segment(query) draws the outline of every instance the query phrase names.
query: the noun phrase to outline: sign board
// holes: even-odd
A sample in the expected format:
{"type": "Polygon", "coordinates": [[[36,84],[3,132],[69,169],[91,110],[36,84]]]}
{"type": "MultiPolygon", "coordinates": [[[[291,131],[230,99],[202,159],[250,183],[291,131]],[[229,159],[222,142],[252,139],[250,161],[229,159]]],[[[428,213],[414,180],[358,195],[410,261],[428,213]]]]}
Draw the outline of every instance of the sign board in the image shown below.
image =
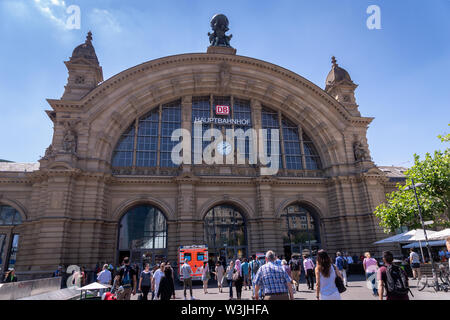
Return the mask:
{"type": "Polygon", "coordinates": [[[216,105],[215,112],[216,115],[229,115],[230,113],[230,106],[222,105],[216,105]]]}

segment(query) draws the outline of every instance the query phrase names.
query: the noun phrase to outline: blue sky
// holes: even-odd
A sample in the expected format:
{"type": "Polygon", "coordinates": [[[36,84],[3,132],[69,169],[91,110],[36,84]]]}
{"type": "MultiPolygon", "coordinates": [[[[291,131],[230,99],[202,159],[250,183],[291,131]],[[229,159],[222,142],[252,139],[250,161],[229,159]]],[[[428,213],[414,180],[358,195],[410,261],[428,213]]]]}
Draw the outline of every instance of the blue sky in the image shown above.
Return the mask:
{"type": "Polygon", "coordinates": [[[92,30],[96,51],[106,79],[130,67],[156,58],[180,53],[205,52],[208,45],[209,20],[216,13],[225,13],[230,21],[231,44],[239,54],[268,61],[291,70],[324,88],[324,83],[331,66],[330,57],[335,54],[340,66],[345,68],[359,86],[355,94],[362,116],[376,117],[368,131],[368,142],[375,164],[411,166],[414,152],[422,155],[444,147],[435,136],[449,131],[450,115],[450,92],[448,85],[450,70],[450,0],[368,1],[363,0],[271,1],[242,0],[234,1],[166,0],[162,1],[114,0],[0,0],[0,38],[2,42],[0,53],[0,158],[20,162],[35,162],[42,156],[52,137],[52,123],[43,110],[50,110],[45,98],[61,98],[67,78],[67,70],[62,62],[69,58],[74,48],[84,41],[87,31],[92,30]],[[368,5],[378,5],[381,10],[381,30],[369,30],[365,23],[369,16],[366,12],[368,5]],[[71,5],[78,5],[81,10],[81,29],[66,29],[67,8],[71,5]]]}

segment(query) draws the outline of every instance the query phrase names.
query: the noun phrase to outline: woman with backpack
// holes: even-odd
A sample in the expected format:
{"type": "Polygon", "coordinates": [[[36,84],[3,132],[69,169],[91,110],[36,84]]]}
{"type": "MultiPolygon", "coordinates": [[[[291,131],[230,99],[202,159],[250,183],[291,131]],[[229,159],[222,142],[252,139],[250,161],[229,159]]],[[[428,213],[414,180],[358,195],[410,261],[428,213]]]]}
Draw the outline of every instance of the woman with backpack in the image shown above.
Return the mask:
{"type": "Polygon", "coordinates": [[[315,269],[316,281],[316,296],[317,300],[342,300],[338,289],[336,285],[336,277],[340,277],[342,280],[342,276],[335,266],[332,263],[331,259],[327,253],[327,252],[323,250],[319,250],[317,257],[317,265],[315,269]]]}

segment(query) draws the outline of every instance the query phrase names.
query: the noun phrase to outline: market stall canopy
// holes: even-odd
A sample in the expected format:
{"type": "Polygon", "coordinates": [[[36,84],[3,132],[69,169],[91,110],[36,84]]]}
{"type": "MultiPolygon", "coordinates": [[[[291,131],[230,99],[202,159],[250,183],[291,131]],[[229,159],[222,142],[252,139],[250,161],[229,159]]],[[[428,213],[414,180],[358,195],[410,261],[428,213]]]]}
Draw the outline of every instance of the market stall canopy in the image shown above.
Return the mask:
{"type": "MultiPolygon", "coordinates": [[[[440,240],[438,241],[429,241],[430,246],[445,246],[445,240],[440,240]]],[[[421,244],[419,243],[420,242],[416,242],[403,246],[403,248],[419,248],[421,244]]],[[[423,246],[425,244],[423,243],[422,243],[423,246]]]]}
{"type": "MultiPolygon", "coordinates": [[[[424,235],[424,230],[422,229],[415,229],[393,236],[384,239],[376,242],[373,244],[399,243],[406,242],[423,241],[425,240],[424,235]]],[[[427,236],[430,237],[435,233],[437,233],[435,231],[427,230],[427,236]]]]}
{"type": "Polygon", "coordinates": [[[112,287],[109,285],[105,285],[95,282],[80,288],[78,288],[76,289],[80,291],[89,290],[97,290],[106,289],[112,287]]]}
{"type": "Polygon", "coordinates": [[[444,240],[448,237],[450,237],[450,228],[434,233],[432,236],[430,236],[429,240],[444,240]]]}

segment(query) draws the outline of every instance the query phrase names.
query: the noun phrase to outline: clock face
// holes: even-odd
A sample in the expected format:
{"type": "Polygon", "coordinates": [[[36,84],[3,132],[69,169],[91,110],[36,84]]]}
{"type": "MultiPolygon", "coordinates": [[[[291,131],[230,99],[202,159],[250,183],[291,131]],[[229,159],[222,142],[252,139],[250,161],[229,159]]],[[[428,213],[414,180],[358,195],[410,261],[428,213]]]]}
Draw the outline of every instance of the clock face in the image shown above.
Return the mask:
{"type": "Polygon", "coordinates": [[[226,142],[222,142],[217,145],[217,150],[219,154],[224,155],[229,155],[231,153],[232,147],[230,143],[226,142]]]}

